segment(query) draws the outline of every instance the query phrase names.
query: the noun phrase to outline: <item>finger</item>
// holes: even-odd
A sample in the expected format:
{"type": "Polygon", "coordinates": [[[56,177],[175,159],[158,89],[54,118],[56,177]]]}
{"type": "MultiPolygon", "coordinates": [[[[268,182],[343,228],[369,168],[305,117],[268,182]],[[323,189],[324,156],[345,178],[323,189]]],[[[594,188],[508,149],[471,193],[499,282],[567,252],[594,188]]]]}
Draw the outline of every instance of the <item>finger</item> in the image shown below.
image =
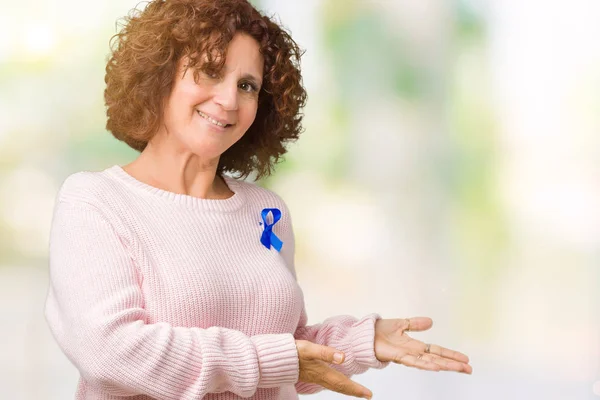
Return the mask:
{"type": "Polygon", "coordinates": [[[427,355],[422,355],[421,359],[425,361],[435,363],[440,366],[440,370],[459,372],[463,373],[472,374],[472,367],[469,365],[464,363],[443,358],[430,354],[425,354],[427,355]]]}
{"type": "Polygon", "coordinates": [[[441,371],[441,366],[436,363],[424,358],[423,355],[416,356],[414,355],[408,354],[395,361],[395,362],[406,366],[420,369],[424,370],[437,371],[441,371]]]}
{"type": "MultiPolygon", "coordinates": [[[[441,357],[462,362],[467,364],[469,361],[469,357],[462,353],[442,347],[434,344],[430,344],[428,353],[431,354],[437,355],[441,357]]],[[[423,351],[426,352],[427,347],[424,343],[424,347],[423,351]]]]}
{"type": "Polygon", "coordinates": [[[404,326],[403,331],[422,331],[427,330],[431,328],[433,323],[432,319],[427,317],[413,317],[404,319],[404,326]]]}
{"type": "Polygon", "coordinates": [[[307,341],[303,342],[298,346],[300,346],[298,354],[302,359],[307,360],[319,360],[324,361],[329,363],[340,364],[344,361],[344,353],[334,348],[328,346],[324,346],[312,343],[307,341]]]}
{"type": "Polygon", "coordinates": [[[372,392],[365,387],[351,380],[346,376],[340,372],[332,368],[327,368],[323,373],[321,382],[319,382],[320,385],[330,390],[340,393],[352,396],[370,398],[372,397],[372,392]]]}

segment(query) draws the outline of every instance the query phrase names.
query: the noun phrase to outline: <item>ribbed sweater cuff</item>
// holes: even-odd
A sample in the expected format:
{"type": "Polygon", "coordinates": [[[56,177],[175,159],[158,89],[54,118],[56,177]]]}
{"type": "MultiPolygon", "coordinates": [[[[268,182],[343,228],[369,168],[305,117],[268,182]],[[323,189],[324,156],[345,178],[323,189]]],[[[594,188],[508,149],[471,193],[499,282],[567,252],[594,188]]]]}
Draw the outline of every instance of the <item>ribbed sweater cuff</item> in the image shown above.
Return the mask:
{"type": "Polygon", "coordinates": [[[370,314],[366,316],[353,327],[351,337],[352,348],[354,352],[356,362],[359,364],[370,368],[381,369],[389,365],[389,362],[381,362],[376,358],[374,348],[375,326],[375,322],[382,317],[377,314],[370,314]]]}
{"type": "Polygon", "coordinates": [[[266,388],[277,387],[290,384],[294,384],[298,381],[299,375],[299,363],[298,354],[294,338],[292,334],[265,334],[251,337],[256,349],[259,363],[260,373],[259,387],[266,388]]]}

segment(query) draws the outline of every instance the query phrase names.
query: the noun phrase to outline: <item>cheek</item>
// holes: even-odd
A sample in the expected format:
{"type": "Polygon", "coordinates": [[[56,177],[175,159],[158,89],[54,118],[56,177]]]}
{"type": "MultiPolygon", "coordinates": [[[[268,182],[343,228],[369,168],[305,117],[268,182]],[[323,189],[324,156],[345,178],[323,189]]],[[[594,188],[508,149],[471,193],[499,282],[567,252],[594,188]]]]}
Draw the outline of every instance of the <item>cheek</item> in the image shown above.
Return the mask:
{"type": "Polygon", "coordinates": [[[240,109],[240,116],[243,121],[244,126],[247,128],[252,124],[256,116],[258,108],[258,105],[256,101],[253,101],[251,104],[250,102],[243,107],[243,109],[240,109]]]}

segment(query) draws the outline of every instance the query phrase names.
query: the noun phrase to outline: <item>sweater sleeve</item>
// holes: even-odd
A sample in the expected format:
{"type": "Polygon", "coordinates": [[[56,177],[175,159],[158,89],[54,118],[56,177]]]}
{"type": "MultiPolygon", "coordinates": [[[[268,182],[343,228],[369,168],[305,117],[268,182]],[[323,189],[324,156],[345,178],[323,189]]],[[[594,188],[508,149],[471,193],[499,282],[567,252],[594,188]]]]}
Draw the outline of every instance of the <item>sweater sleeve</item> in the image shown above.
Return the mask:
{"type": "MultiPolygon", "coordinates": [[[[308,326],[301,324],[306,323],[306,313],[303,309],[300,325],[294,334],[295,340],[307,340],[322,345],[330,346],[345,353],[345,361],[340,365],[330,364],[330,366],[349,377],[363,373],[370,368],[381,369],[390,364],[381,362],[375,357],[374,348],[374,324],[376,320],[382,318],[377,314],[371,314],[359,319],[350,316],[342,315],[329,318],[322,323],[308,326]]],[[[319,385],[298,381],[295,386],[298,393],[307,394],[319,392],[324,388],[319,385]]]]}
{"type": "Polygon", "coordinates": [[[111,394],[124,396],[145,395],[162,399],[198,399],[209,393],[232,392],[242,397],[251,397],[258,388],[268,388],[294,384],[298,381],[298,358],[293,334],[268,334],[249,337],[239,331],[217,327],[201,328],[174,327],[167,323],[146,324],[146,313],[140,285],[141,280],[137,265],[128,248],[131,244],[98,209],[88,204],[74,204],[58,201],[54,213],[50,236],[50,285],[45,306],[46,320],[55,339],[62,350],[88,383],[111,394]]]}
{"type": "MultiPolygon", "coordinates": [[[[331,364],[330,366],[349,377],[363,373],[370,368],[381,369],[387,366],[388,362],[381,362],[375,357],[374,346],[374,327],[376,320],[381,318],[377,313],[369,314],[360,319],[351,316],[343,315],[331,317],[318,324],[307,326],[307,315],[305,307],[303,306],[299,322],[293,337],[297,340],[307,340],[317,344],[329,346],[345,352],[345,361],[340,365],[331,364]]],[[[281,253],[292,273],[296,278],[295,263],[295,239],[290,214],[286,206],[282,203],[287,217],[285,221],[284,244],[281,253]]],[[[324,389],[322,386],[298,381],[295,386],[298,393],[303,394],[309,394],[318,392],[324,389]]]]}

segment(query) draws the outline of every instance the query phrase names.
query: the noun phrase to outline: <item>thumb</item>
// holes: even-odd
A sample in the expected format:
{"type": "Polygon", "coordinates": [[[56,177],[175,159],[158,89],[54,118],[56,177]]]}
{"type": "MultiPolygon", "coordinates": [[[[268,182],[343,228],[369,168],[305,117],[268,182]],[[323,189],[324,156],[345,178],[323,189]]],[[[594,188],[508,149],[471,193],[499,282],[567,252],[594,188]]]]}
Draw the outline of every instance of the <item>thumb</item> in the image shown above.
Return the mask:
{"type": "Polygon", "coordinates": [[[404,320],[407,321],[407,328],[411,328],[405,330],[416,331],[424,331],[429,329],[432,327],[433,323],[432,319],[427,317],[411,317],[404,320]]]}
{"type": "Polygon", "coordinates": [[[316,344],[309,341],[299,340],[297,343],[299,357],[305,360],[321,360],[329,363],[340,364],[344,361],[345,356],[343,352],[332,347],[316,344]]]}

